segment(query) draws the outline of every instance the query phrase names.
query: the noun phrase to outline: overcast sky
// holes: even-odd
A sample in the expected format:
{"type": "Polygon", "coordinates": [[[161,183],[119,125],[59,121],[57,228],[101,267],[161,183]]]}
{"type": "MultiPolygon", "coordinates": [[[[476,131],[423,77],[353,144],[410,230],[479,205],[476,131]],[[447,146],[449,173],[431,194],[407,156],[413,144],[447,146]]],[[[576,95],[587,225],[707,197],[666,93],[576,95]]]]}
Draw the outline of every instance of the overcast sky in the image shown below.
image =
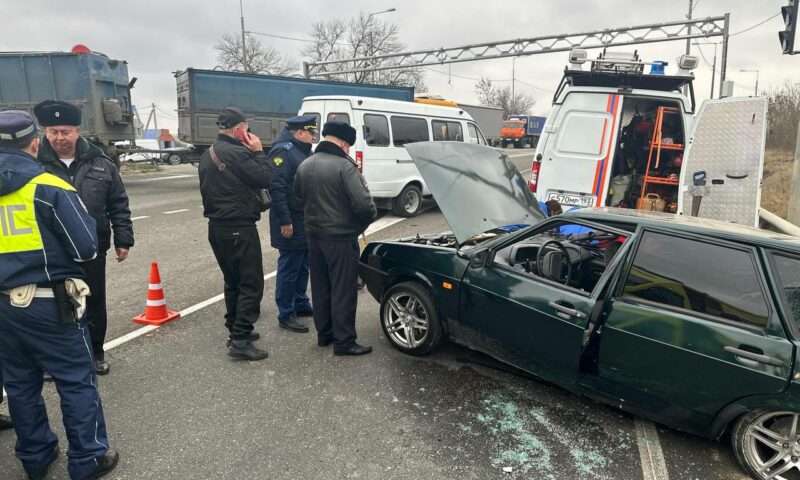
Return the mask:
{"type": "MultiPolygon", "coordinates": [[[[139,0],[135,2],[28,0],[2,0],[0,51],[67,51],[78,42],[107,55],[128,62],[130,76],[139,78],[133,93],[133,103],[142,106],[154,103],[165,113],[159,115],[159,125],[177,129],[175,81],[172,72],[190,67],[211,69],[217,64],[214,46],[224,33],[237,33],[240,28],[239,0],[202,1],[198,0],[139,0]]],[[[311,23],[334,17],[349,18],[361,11],[374,12],[394,7],[398,11],[381,15],[380,19],[397,24],[402,40],[409,49],[424,49],[643,24],[684,19],[688,9],[688,0],[666,2],[650,0],[496,0],[358,0],[337,2],[310,0],[300,2],[243,0],[246,30],[300,38],[307,37],[311,23]]],[[[756,74],[742,73],[739,69],[760,69],[759,91],[790,81],[800,82],[800,56],[782,56],[777,32],[784,27],[780,15],[747,32],[730,37],[728,77],[736,82],[735,95],[752,95],[756,74]]],[[[426,82],[431,92],[462,103],[476,103],[474,81],[483,74],[501,85],[511,85],[512,59],[503,59],[453,64],[448,77],[448,65],[426,69],[426,82]]],[[[522,57],[516,60],[516,88],[536,98],[534,113],[546,113],[567,60],[566,52],[522,57]]],[[[786,0],[696,0],[695,18],[731,13],[731,33],[736,33],[779,13],[786,0]]],[[[644,60],[662,59],[673,63],[685,48],[685,41],[638,46],[644,60]]],[[[711,67],[701,60],[695,87],[699,99],[709,98],[711,67]]],[[[260,37],[264,42],[296,57],[300,65],[302,42],[260,37]]],[[[700,46],[709,64],[713,61],[714,46],[700,46]]],[[[721,40],[719,36],[702,42],[721,40]]],[[[631,51],[632,47],[616,48],[631,51]]]]}

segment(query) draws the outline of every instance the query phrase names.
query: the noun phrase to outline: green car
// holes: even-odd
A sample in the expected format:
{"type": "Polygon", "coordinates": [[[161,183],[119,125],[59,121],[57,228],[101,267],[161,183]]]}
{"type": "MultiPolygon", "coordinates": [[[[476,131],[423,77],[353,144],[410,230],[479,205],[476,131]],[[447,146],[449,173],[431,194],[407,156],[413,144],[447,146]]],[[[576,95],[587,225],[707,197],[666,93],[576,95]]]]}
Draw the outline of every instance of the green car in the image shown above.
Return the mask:
{"type": "Polygon", "coordinates": [[[752,477],[782,479],[800,476],[800,359],[795,360],[800,336],[800,239],[743,226],[674,215],[611,208],[574,210],[548,219],[514,166],[501,151],[484,146],[447,142],[426,142],[406,145],[453,231],[368,244],[361,257],[360,274],[371,294],[380,302],[380,323],[389,342],[402,352],[418,356],[434,350],[445,338],[494,357],[566,389],[687,432],[715,439],[729,431],[737,460],[752,477]]]}

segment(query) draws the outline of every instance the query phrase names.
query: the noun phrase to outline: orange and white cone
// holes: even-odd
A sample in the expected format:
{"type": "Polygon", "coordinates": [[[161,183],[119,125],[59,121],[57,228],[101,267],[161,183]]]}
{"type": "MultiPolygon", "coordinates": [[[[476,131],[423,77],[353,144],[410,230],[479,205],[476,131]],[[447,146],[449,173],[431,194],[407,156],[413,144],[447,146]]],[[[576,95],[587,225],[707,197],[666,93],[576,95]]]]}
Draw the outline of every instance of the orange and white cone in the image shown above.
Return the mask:
{"type": "Polygon", "coordinates": [[[169,321],[176,319],[180,317],[180,313],[168,310],[163,289],[161,285],[161,281],[157,263],[152,261],[151,267],[149,285],[147,297],[146,308],[144,313],[134,317],[133,322],[142,324],[159,326],[169,321]]]}

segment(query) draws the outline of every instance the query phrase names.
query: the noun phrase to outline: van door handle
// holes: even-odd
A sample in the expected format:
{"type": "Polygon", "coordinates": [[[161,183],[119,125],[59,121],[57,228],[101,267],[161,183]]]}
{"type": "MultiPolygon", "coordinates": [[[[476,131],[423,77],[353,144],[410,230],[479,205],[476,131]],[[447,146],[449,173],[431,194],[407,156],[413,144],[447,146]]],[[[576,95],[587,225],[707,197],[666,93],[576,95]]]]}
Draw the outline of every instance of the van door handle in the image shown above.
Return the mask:
{"type": "Polygon", "coordinates": [[[744,360],[779,367],[784,365],[784,362],[774,357],[769,356],[762,353],[757,353],[730,346],[725,346],[724,351],[734,354],[738,360],[744,360]]]}
{"type": "Polygon", "coordinates": [[[583,319],[587,316],[585,314],[575,309],[570,305],[568,306],[558,302],[552,301],[547,304],[557,311],[579,319],[583,319]]]}

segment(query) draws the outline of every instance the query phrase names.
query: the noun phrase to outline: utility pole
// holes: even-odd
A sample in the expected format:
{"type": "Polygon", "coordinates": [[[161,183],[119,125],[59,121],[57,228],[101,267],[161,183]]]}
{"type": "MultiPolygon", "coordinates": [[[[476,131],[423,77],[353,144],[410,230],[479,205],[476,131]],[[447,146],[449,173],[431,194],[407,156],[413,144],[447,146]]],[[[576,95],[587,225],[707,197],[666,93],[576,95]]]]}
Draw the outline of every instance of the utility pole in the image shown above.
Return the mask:
{"type": "MultiPolygon", "coordinates": [[[[369,13],[367,17],[367,24],[370,29],[369,34],[369,56],[370,58],[375,56],[374,43],[373,37],[374,31],[371,26],[372,17],[379,14],[395,12],[396,8],[393,7],[388,9],[381,11],[369,13]]],[[[375,84],[376,83],[375,76],[376,72],[375,68],[377,63],[374,57],[368,64],[369,67],[371,67],[371,71],[372,83],[375,84]]],[[[304,74],[306,70],[305,62],[304,65],[304,74]]],[[[308,78],[307,74],[305,78],[308,78]]]]}
{"type": "Polygon", "coordinates": [[[246,34],[245,30],[243,13],[242,0],[240,0],[240,9],[241,31],[242,55],[242,70],[246,73],[250,73],[247,67],[246,42],[246,34]]]}
{"type": "Polygon", "coordinates": [[[710,99],[714,99],[714,91],[716,71],[717,53],[717,44],[715,41],[714,46],[714,54],[712,66],[711,92],[710,99]]]}
{"type": "Polygon", "coordinates": [[[798,125],[797,140],[794,161],[793,175],[790,189],[787,220],[795,225],[800,226],[800,122],[798,125]]]}
{"type": "MultiPolygon", "coordinates": [[[[689,0],[689,6],[688,13],[686,17],[687,20],[691,20],[693,11],[693,0],[689,0]]],[[[686,49],[685,54],[688,55],[690,54],[691,44],[691,39],[687,38],[686,43],[686,49]]],[[[689,88],[687,84],[683,88],[684,95],[688,95],[688,90],[689,88]]],[[[691,25],[687,25],[687,33],[691,36],[691,25]]]]}
{"type": "MultiPolygon", "coordinates": [[[[515,102],[515,63],[516,57],[512,57],[512,87],[511,106],[516,107],[515,102]]],[[[516,109],[515,107],[514,110],[516,109]]]]}
{"type": "Polygon", "coordinates": [[[156,141],[159,146],[159,150],[161,148],[159,142],[158,144],[158,139],[160,135],[160,132],[158,127],[157,120],[156,107],[154,103],[152,103],[152,112],[154,125],[156,141]]]}

